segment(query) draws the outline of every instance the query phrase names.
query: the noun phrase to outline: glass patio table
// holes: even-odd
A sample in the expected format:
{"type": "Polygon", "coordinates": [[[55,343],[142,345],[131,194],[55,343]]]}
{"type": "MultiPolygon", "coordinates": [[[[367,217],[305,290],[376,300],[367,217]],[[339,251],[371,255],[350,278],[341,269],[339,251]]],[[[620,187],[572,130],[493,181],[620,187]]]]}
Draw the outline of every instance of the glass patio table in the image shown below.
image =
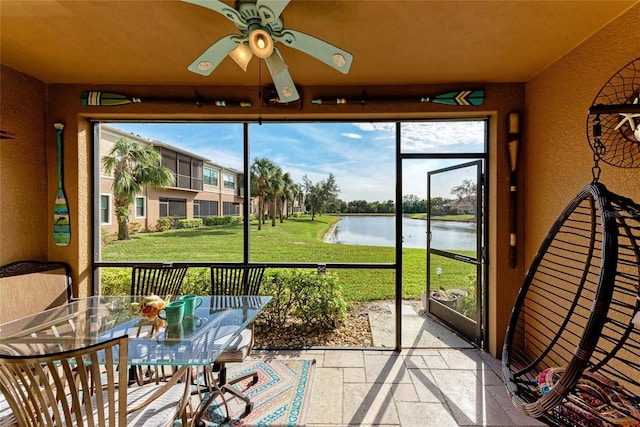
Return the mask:
{"type": "MultiPolygon", "coordinates": [[[[0,325],[0,355],[43,355],[77,349],[125,335],[129,337],[127,364],[134,366],[142,365],[173,366],[184,369],[194,366],[204,366],[214,363],[218,357],[257,316],[270,300],[271,296],[202,296],[202,304],[195,309],[194,316],[185,318],[180,325],[167,326],[164,320],[157,318],[152,321],[131,315],[129,308],[131,303],[140,302],[141,296],[94,296],[81,299],[0,325]]],[[[113,352],[117,362],[117,352],[113,352]]],[[[197,413],[202,414],[204,407],[197,413]]]]}

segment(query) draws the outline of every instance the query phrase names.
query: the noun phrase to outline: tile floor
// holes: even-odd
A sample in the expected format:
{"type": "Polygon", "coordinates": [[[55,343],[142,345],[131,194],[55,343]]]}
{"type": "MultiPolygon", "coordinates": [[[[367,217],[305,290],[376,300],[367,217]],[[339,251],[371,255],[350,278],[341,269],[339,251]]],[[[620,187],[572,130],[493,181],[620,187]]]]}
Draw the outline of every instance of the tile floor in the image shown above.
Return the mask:
{"type": "Polygon", "coordinates": [[[272,358],[315,358],[317,365],[306,427],[369,426],[418,426],[422,427],[477,426],[540,426],[544,424],[519,412],[512,404],[501,378],[501,362],[490,355],[478,350],[443,326],[403,304],[402,318],[403,330],[402,343],[405,348],[401,353],[379,348],[391,348],[395,347],[394,330],[394,309],[391,305],[387,313],[369,313],[375,350],[306,350],[260,351],[254,356],[272,358]]]}
{"type": "Polygon", "coordinates": [[[360,426],[497,426],[539,426],[544,425],[535,419],[520,414],[508,398],[500,375],[501,363],[490,355],[474,349],[441,348],[437,349],[408,349],[399,353],[385,350],[294,350],[259,352],[256,357],[293,358],[314,358],[317,364],[311,401],[307,419],[307,427],[360,426]]]}

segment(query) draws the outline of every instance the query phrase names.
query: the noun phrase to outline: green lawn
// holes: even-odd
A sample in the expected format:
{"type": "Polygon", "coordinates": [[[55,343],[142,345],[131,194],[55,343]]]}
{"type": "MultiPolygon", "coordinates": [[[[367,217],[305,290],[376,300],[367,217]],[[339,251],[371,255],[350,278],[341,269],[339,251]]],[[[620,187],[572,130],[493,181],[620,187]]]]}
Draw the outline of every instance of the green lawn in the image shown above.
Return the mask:
{"type": "MultiPolygon", "coordinates": [[[[309,216],[287,219],[282,224],[278,221],[273,228],[269,220],[258,232],[256,220],[251,223],[250,249],[252,262],[364,263],[393,263],[395,259],[395,249],[390,247],[344,245],[323,243],[323,236],[338,219],[335,215],[316,216],[313,222],[309,216]]],[[[241,262],[243,258],[242,225],[225,225],[194,229],[172,230],[160,233],[142,233],[134,235],[131,240],[107,245],[102,249],[102,261],[231,262],[241,262]]],[[[335,269],[328,272],[338,275],[345,297],[349,301],[387,299],[395,298],[395,270],[335,269]]],[[[426,249],[403,249],[403,299],[418,299],[425,288],[426,249]]],[[[438,278],[438,286],[448,289],[470,286],[469,274],[461,263],[439,257],[432,268],[440,267],[444,273],[438,278]]],[[[206,272],[201,269],[190,269],[184,287],[193,287],[195,283],[206,280],[206,272]]],[[[117,273],[125,281],[128,272],[109,268],[103,270],[103,283],[117,273]]]]}

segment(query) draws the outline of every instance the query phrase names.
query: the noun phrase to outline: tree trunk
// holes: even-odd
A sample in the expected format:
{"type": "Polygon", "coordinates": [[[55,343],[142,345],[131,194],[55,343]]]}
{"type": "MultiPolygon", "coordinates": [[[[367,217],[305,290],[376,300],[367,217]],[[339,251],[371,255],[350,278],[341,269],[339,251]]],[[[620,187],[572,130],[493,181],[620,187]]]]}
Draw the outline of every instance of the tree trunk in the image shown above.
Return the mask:
{"type": "Polygon", "coordinates": [[[258,230],[261,230],[262,219],[264,215],[264,201],[263,197],[259,194],[258,207],[258,230]]]}
{"type": "Polygon", "coordinates": [[[129,238],[129,234],[128,219],[123,220],[125,221],[118,221],[118,240],[128,240],[129,238]]]}
{"type": "Polygon", "coordinates": [[[272,223],[272,227],[275,227],[276,225],[276,200],[272,200],[270,204],[270,214],[272,223]]]}

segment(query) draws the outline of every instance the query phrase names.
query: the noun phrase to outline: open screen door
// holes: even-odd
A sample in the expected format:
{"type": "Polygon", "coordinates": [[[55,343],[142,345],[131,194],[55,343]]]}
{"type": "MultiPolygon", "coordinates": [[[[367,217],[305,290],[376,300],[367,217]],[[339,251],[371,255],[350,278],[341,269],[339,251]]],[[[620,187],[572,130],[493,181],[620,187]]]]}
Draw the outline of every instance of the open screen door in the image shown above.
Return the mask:
{"type": "Polygon", "coordinates": [[[424,303],[428,314],[447,324],[464,337],[480,347],[482,339],[483,287],[483,206],[482,199],[483,191],[482,159],[433,171],[428,173],[426,288],[424,303]]]}

